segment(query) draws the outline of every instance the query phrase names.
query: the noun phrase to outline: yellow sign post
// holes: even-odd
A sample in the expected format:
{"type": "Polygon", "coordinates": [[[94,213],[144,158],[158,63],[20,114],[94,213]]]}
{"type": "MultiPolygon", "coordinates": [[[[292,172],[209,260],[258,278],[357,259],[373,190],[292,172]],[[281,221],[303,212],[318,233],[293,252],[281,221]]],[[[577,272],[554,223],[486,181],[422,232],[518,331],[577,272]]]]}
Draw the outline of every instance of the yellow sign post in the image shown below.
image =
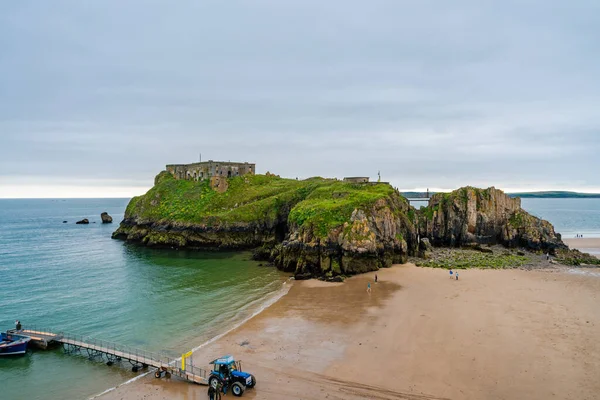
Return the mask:
{"type": "Polygon", "coordinates": [[[185,364],[186,358],[191,357],[193,353],[191,350],[190,352],[189,352],[182,354],[182,359],[181,368],[184,372],[185,370],[185,364]]]}

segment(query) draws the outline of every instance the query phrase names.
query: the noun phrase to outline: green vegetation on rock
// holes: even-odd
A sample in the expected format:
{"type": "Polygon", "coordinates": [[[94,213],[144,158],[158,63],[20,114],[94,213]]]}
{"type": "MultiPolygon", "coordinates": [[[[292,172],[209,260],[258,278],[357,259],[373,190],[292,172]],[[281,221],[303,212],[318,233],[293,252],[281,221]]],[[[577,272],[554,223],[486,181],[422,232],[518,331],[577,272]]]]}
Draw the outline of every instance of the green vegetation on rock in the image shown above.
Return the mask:
{"type": "Polygon", "coordinates": [[[177,180],[169,172],[162,172],[156,177],[154,187],[144,195],[132,199],[126,210],[125,218],[113,237],[156,247],[197,248],[255,248],[255,257],[272,262],[280,268],[300,276],[342,275],[363,272],[404,260],[416,247],[416,211],[389,184],[375,183],[358,184],[316,177],[304,180],[286,179],[271,175],[247,175],[225,179],[214,190],[209,181],[177,180]]]}
{"type": "Polygon", "coordinates": [[[417,266],[437,268],[454,269],[482,268],[487,269],[498,269],[515,268],[523,266],[530,262],[530,258],[509,252],[508,251],[491,253],[474,250],[460,249],[440,249],[435,252],[433,257],[427,260],[419,259],[414,260],[417,266]]]}
{"type": "Polygon", "coordinates": [[[593,266],[600,266],[600,259],[592,255],[580,251],[575,249],[562,249],[557,252],[556,257],[556,261],[562,264],[572,266],[580,266],[584,265],[593,266]]]}
{"type": "Polygon", "coordinates": [[[296,226],[310,228],[318,237],[325,238],[332,229],[339,227],[350,220],[353,211],[357,209],[365,209],[371,206],[377,201],[391,195],[395,190],[389,185],[383,184],[371,185],[346,183],[339,181],[329,181],[316,188],[302,201],[297,204],[291,211],[289,215],[289,223],[296,226]],[[343,197],[338,197],[335,193],[343,193],[343,197]]]}
{"type": "Polygon", "coordinates": [[[176,180],[168,172],[163,172],[156,178],[156,185],[143,196],[134,197],[127,208],[125,218],[134,218],[140,221],[165,222],[182,222],[188,224],[199,224],[215,227],[245,223],[273,224],[282,214],[289,215],[289,223],[298,227],[309,226],[321,237],[326,237],[329,231],[348,222],[354,209],[369,207],[378,200],[388,196],[394,191],[390,185],[364,185],[347,183],[332,179],[314,178],[303,180],[286,179],[274,176],[250,175],[228,179],[228,190],[220,193],[212,189],[207,181],[176,180]]]}
{"type": "Polygon", "coordinates": [[[281,207],[299,202],[318,185],[328,181],[319,179],[299,181],[271,176],[259,175],[229,178],[229,189],[222,194],[210,188],[208,181],[175,180],[169,172],[163,172],[156,178],[156,185],[143,196],[135,197],[127,207],[125,218],[135,218],[143,221],[184,222],[189,224],[218,225],[268,220],[272,221],[276,218],[281,207]]]}

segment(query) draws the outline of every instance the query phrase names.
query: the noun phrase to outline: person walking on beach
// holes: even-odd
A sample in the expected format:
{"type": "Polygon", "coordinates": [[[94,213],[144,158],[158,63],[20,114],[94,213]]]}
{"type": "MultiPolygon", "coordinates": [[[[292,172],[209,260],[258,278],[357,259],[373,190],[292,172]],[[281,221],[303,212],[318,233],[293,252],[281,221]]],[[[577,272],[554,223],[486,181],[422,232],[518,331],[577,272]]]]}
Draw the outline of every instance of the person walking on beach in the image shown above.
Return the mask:
{"type": "Polygon", "coordinates": [[[451,280],[453,277],[453,272],[451,268],[449,271],[449,276],[451,280]]]}
{"type": "Polygon", "coordinates": [[[370,293],[371,293],[371,286],[369,281],[367,288],[367,292],[370,293]]]}
{"type": "Polygon", "coordinates": [[[459,275],[458,270],[455,274],[455,275],[456,278],[454,279],[458,280],[459,279],[459,275]]]}
{"type": "Polygon", "coordinates": [[[379,282],[378,281],[378,277],[376,273],[375,275],[375,283],[379,282]]]}
{"type": "Polygon", "coordinates": [[[548,262],[550,260],[550,256],[548,251],[546,254],[546,258],[548,262]]]}

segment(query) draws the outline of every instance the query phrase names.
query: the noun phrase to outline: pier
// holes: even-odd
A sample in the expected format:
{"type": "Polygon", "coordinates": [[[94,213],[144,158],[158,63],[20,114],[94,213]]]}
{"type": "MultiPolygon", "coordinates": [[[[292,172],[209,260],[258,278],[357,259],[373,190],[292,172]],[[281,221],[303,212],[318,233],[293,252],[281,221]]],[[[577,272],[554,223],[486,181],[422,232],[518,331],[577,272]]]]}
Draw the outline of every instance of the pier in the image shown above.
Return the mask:
{"type": "Polygon", "coordinates": [[[173,375],[187,381],[199,384],[208,385],[207,370],[197,367],[185,360],[191,356],[191,352],[186,353],[180,358],[173,358],[159,354],[94,338],[87,336],[54,331],[50,329],[42,329],[32,328],[19,331],[11,330],[7,332],[31,337],[30,345],[42,349],[46,349],[57,346],[62,346],[66,354],[80,354],[86,356],[91,360],[101,361],[110,366],[117,363],[128,362],[134,372],[151,367],[156,369],[155,377],[165,376],[169,377],[173,375]]]}
{"type": "Polygon", "coordinates": [[[407,201],[408,199],[409,204],[411,204],[415,202],[429,202],[430,198],[428,197],[409,197],[411,198],[406,197],[407,201]]]}

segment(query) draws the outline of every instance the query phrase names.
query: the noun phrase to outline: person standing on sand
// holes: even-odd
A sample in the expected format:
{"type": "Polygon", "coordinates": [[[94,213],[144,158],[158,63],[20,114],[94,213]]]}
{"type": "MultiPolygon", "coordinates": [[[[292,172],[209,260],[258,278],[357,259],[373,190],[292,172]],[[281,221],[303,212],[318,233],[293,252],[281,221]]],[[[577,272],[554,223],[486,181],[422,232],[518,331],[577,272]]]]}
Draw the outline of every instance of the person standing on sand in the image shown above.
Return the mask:
{"type": "Polygon", "coordinates": [[[370,293],[371,293],[371,286],[369,281],[367,288],[367,292],[370,293]]]}
{"type": "Polygon", "coordinates": [[[451,268],[449,271],[449,276],[451,280],[453,277],[453,272],[451,268]]]}
{"type": "Polygon", "coordinates": [[[458,270],[455,274],[455,275],[456,278],[454,279],[458,280],[459,279],[459,275],[458,270]]]}
{"type": "Polygon", "coordinates": [[[375,275],[375,283],[379,282],[378,281],[378,277],[376,273],[375,275]]]}

